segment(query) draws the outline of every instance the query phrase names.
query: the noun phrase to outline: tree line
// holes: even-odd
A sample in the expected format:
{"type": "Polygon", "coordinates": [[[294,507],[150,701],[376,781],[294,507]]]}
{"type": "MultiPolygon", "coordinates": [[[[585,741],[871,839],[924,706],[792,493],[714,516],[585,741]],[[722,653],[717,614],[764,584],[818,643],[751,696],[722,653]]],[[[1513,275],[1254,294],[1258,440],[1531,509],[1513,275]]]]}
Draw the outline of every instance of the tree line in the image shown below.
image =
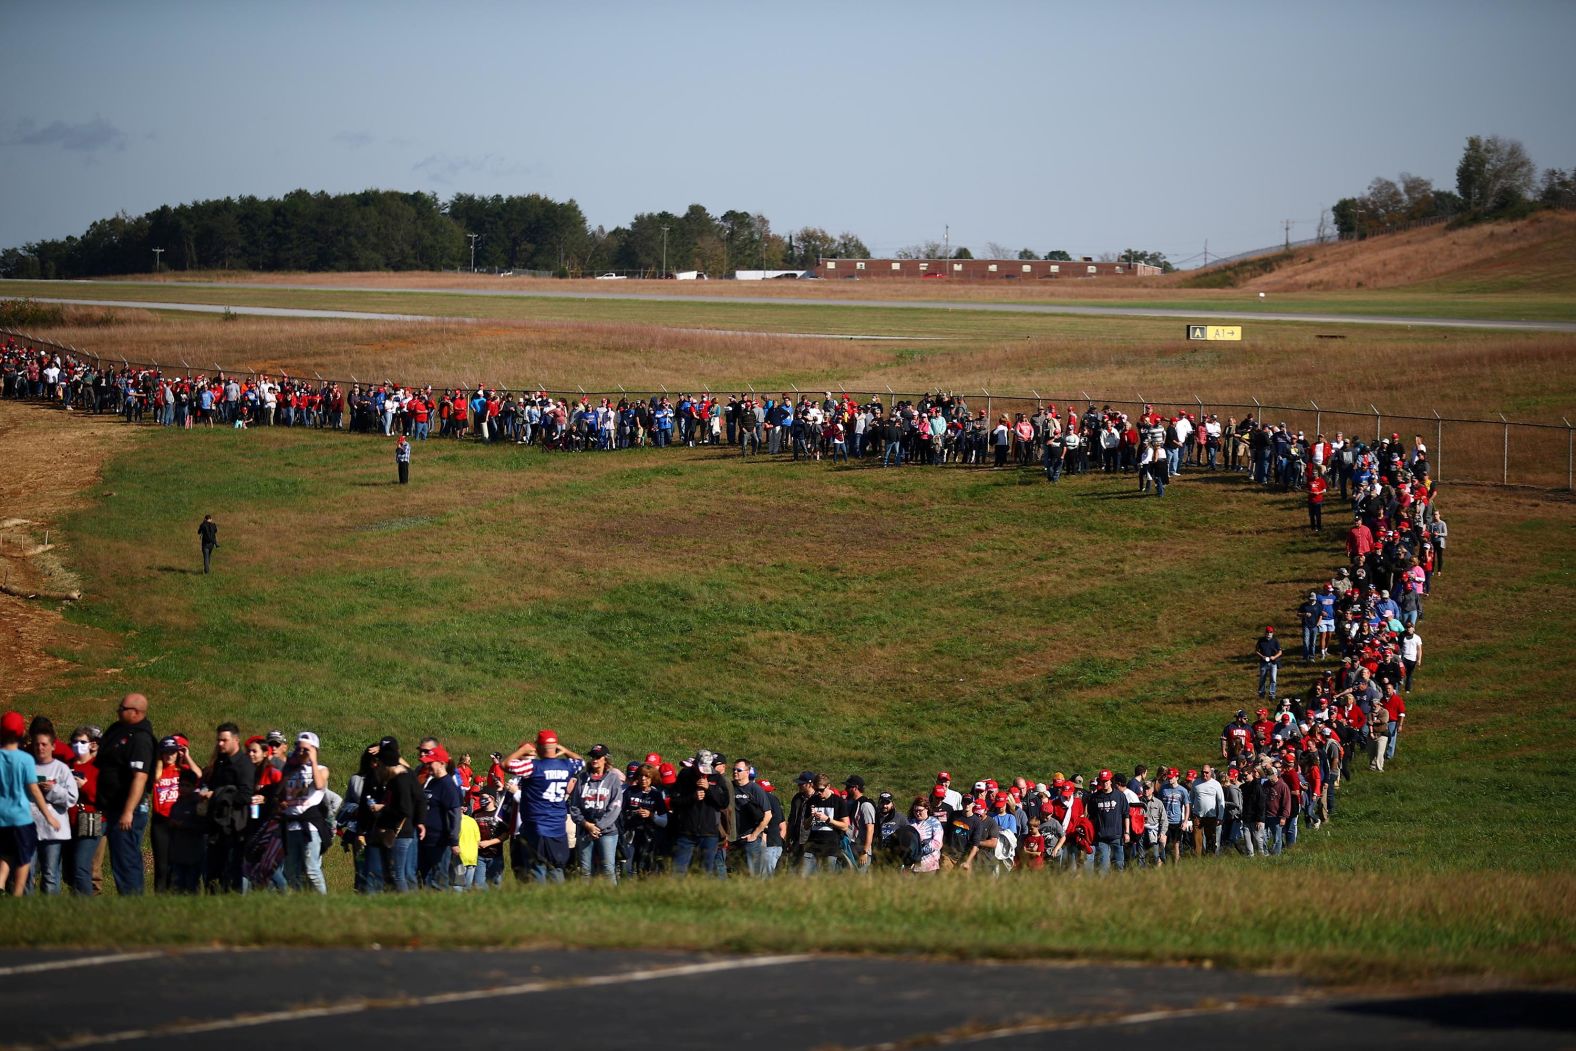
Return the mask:
{"type": "Polygon", "coordinates": [[[1430,179],[1402,171],[1396,180],[1377,176],[1363,194],[1341,199],[1329,210],[1337,231],[1344,238],[1361,237],[1415,221],[1445,217],[1468,221],[1522,217],[1539,208],[1576,206],[1576,170],[1546,169],[1539,180],[1537,169],[1521,142],[1504,136],[1469,136],[1456,170],[1455,190],[1436,188],[1430,179]]]}
{"type": "Polygon", "coordinates": [[[627,226],[591,228],[575,200],[559,201],[537,194],[484,196],[461,193],[444,202],[434,194],[376,190],[342,194],[296,190],[277,198],[229,197],[161,207],[136,218],[123,213],[93,222],[81,236],[36,241],[0,251],[0,276],[11,278],[81,278],[155,270],[331,271],[436,270],[472,267],[490,270],[535,270],[570,276],[607,271],[658,274],[692,269],[721,275],[736,269],[807,268],[821,257],[867,257],[870,251],[856,235],[809,227],[778,233],[764,214],[733,209],[715,216],[698,203],[678,215],[667,211],[637,214],[627,226]]]}

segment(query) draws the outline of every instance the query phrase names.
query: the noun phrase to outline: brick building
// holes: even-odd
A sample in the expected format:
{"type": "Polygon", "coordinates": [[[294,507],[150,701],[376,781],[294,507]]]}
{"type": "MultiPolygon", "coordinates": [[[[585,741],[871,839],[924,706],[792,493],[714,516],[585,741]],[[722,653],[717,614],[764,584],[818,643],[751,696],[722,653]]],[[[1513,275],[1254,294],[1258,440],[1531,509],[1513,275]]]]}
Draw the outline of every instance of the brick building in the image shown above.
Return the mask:
{"type": "Polygon", "coordinates": [[[1161,268],[1143,263],[1115,262],[1097,262],[1087,258],[1075,261],[976,259],[819,259],[812,273],[822,279],[883,279],[1035,280],[1066,279],[1116,276],[1121,277],[1155,276],[1162,273],[1161,268]]]}

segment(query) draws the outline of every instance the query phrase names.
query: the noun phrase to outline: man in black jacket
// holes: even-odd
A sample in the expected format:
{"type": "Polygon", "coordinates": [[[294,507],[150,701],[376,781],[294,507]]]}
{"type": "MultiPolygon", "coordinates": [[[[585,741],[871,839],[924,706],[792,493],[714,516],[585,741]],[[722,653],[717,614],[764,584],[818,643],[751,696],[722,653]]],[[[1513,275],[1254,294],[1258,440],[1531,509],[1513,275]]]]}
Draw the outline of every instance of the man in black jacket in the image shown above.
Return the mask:
{"type": "Polygon", "coordinates": [[[197,530],[200,540],[204,574],[208,574],[211,569],[211,559],[213,550],[218,546],[217,535],[217,526],[214,522],[211,515],[205,515],[197,530]]]}
{"type": "Polygon", "coordinates": [[[716,864],[717,847],[721,826],[721,814],[729,805],[729,791],[711,772],[702,773],[700,766],[711,766],[711,755],[703,752],[706,762],[685,767],[679,774],[673,791],[670,827],[674,835],[673,872],[681,876],[687,874],[692,858],[698,857],[704,871],[722,875],[716,864]]]}
{"type": "Polygon", "coordinates": [[[208,766],[199,795],[206,803],[208,818],[206,881],[208,893],[239,892],[241,888],[241,866],[244,843],[245,817],[255,785],[256,769],[242,750],[238,726],[231,721],[217,726],[214,758],[208,766]]]}

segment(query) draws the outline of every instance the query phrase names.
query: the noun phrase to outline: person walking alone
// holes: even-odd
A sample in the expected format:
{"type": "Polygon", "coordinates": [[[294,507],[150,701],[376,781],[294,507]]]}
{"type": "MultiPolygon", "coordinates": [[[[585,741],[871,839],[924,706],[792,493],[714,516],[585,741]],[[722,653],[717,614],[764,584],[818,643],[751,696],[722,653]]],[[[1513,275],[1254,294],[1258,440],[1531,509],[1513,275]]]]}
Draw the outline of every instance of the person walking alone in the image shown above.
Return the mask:
{"type": "Polygon", "coordinates": [[[200,540],[204,574],[210,573],[212,552],[218,546],[217,535],[217,526],[214,522],[211,515],[205,515],[197,530],[200,540]]]}
{"type": "Polygon", "coordinates": [[[411,455],[411,445],[403,434],[398,439],[395,448],[395,458],[397,466],[399,484],[408,484],[411,455]]]}

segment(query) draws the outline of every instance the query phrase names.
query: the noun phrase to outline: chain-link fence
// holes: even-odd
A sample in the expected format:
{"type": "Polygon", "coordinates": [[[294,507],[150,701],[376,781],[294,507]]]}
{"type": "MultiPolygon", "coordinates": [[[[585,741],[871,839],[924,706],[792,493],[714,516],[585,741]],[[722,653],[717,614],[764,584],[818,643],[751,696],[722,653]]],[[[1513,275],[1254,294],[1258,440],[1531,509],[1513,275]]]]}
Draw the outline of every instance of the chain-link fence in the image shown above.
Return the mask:
{"type": "MultiPolygon", "coordinates": [[[[1409,444],[1418,437],[1428,446],[1432,477],[1437,481],[1513,485],[1576,491],[1576,428],[1563,416],[1559,423],[1536,423],[1503,418],[1491,420],[1387,412],[1371,404],[1366,409],[1326,408],[1311,400],[1302,406],[1208,400],[1195,395],[1188,398],[1128,397],[1078,393],[978,391],[949,390],[950,395],[964,398],[971,410],[984,410],[992,421],[1001,415],[1031,414],[1042,406],[1111,409],[1135,416],[1149,406],[1164,414],[1189,413],[1200,419],[1214,413],[1225,427],[1249,416],[1302,431],[1309,437],[1340,434],[1369,441],[1397,433],[1409,444]]],[[[531,385],[553,397],[602,399],[676,397],[679,393],[789,397],[847,394],[862,402],[876,399],[888,406],[900,401],[917,402],[933,392],[892,390],[852,390],[842,386],[809,389],[748,385],[719,392],[702,385],[649,390],[584,388],[560,389],[531,385]]],[[[99,354],[2,328],[1,335],[107,365],[177,371],[185,375],[256,375],[255,370],[208,363],[137,361],[99,354]]],[[[471,381],[439,377],[402,377],[393,380],[405,387],[444,389],[470,388],[471,381]]],[[[325,377],[314,371],[315,381],[367,387],[394,378],[325,377]]]]}

